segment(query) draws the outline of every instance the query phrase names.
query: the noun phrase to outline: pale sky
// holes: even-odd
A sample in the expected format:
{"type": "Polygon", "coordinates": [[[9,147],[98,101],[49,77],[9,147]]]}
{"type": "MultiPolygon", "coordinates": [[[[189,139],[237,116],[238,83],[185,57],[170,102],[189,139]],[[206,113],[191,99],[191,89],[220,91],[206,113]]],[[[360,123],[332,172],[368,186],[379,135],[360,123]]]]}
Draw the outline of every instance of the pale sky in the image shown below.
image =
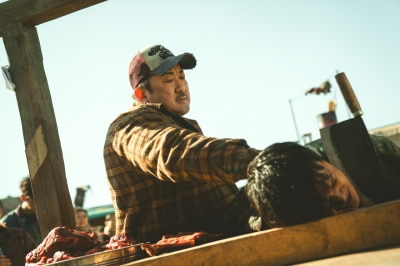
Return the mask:
{"type": "MultiPolygon", "coordinates": [[[[129,62],[140,48],[154,44],[162,44],[176,55],[186,52],[193,53],[197,59],[196,69],[186,71],[192,99],[191,110],[185,117],[197,120],[206,136],[222,138],[244,138],[251,147],[263,149],[275,142],[296,141],[297,136],[289,103],[291,99],[300,136],[311,132],[313,140],[320,137],[316,116],[327,111],[327,102],[337,97],[337,115],[339,122],[350,118],[334,76],[337,71],[346,73],[364,112],[363,118],[368,130],[400,122],[400,33],[400,0],[368,1],[324,1],[250,1],[157,1],[111,0],[37,26],[44,60],[44,65],[58,126],[70,194],[73,202],[76,187],[90,185],[91,189],[86,195],[85,208],[111,203],[103,159],[103,146],[108,126],[118,114],[127,110],[132,103],[132,92],[127,75],[129,62]],[[332,83],[332,93],[325,95],[304,95],[305,91],[328,80],[332,83]]],[[[0,198],[20,196],[19,183],[28,173],[21,123],[15,93],[6,88],[1,77],[0,84],[0,122],[3,128],[0,132],[0,144],[3,151],[0,156],[0,198]]],[[[0,66],[9,65],[4,46],[0,44],[0,66]]]]}

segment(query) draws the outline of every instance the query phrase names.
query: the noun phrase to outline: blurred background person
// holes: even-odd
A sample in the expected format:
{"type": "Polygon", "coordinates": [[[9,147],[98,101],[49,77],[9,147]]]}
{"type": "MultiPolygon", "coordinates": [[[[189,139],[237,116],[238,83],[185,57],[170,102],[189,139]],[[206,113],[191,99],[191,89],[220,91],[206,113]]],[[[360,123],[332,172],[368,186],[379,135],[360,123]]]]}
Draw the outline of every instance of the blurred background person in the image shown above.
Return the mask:
{"type": "Polygon", "coordinates": [[[24,230],[35,240],[37,244],[40,244],[42,241],[40,229],[36,214],[36,208],[35,204],[31,185],[31,181],[29,175],[23,179],[20,184],[20,188],[22,193],[19,199],[23,202],[14,210],[13,210],[1,218],[0,222],[4,223],[8,228],[19,228],[24,230]]]}
{"type": "Polygon", "coordinates": [[[116,227],[115,213],[111,213],[105,216],[104,228],[100,231],[100,236],[102,239],[102,241],[108,240],[113,236],[115,235],[116,227]]]}
{"type": "Polygon", "coordinates": [[[0,223],[0,247],[3,254],[4,255],[0,255],[0,266],[10,266],[8,265],[17,266],[25,266],[25,258],[27,254],[37,247],[37,244],[24,229],[8,227],[2,223],[0,223]]]}
{"type": "Polygon", "coordinates": [[[76,228],[77,231],[89,232],[93,231],[90,226],[87,210],[84,209],[79,207],[75,207],[74,210],[75,212],[76,228]]]}
{"type": "Polygon", "coordinates": [[[3,208],[1,200],[0,201],[0,218],[2,218],[3,214],[3,208]]]}
{"type": "MultiPolygon", "coordinates": [[[[11,262],[4,254],[2,250],[2,244],[1,244],[3,240],[3,236],[1,234],[1,230],[0,232],[0,266],[11,266],[11,262]]],[[[1,200],[0,203],[0,219],[3,215],[3,210],[1,200]]],[[[0,227],[5,225],[2,223],[0,223],[0,227]]]]}

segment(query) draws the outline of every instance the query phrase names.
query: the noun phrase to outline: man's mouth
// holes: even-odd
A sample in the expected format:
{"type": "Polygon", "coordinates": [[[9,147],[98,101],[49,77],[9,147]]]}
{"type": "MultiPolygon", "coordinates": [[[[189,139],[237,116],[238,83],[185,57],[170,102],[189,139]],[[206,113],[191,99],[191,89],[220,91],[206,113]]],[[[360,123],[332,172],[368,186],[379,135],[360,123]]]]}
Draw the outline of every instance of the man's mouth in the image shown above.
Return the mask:
{"type": "Polygon", "coordinates": [[[352,195],[350,190],[346,191],[348,192],[347,195],[347,199],[346,206],[345,204],[346,209],[353,209],[354,207],[352,203],[354,202],[352,202],[353,200],[353,195],[352,195]]]}
{"type": "Polygon", "coordinates": [[[185,94],[180,94],[176,99],[177,103],[178,102],[182,101],[187,100],[187,95],[185,94]]]}

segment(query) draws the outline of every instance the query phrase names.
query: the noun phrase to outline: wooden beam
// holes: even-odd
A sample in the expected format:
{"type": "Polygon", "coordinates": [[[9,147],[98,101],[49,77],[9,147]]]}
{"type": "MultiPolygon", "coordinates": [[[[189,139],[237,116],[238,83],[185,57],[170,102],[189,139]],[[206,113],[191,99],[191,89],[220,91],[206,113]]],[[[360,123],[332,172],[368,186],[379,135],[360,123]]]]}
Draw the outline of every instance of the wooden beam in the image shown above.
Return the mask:
{"type": "Polygon", "coordinates": [[[67,226],[73,229],[76,227],[75,218],[66,178],[65,169],[55,116],[50,93],[44,69],[41,50],[37,32],[35,27],[18,21],[2,27],[4,45],[9,56],[11,77],[16,86],[16,95],[20,114],[28,164],[38,219],[43,239],[55,226],[67,226]]]}
{"type": "MultiPolygon", "coordinates": [[[[96,4],[106,1],[107,0],[29,0],[31,1],[23,0],[12,0],[0,4],[0,27],[19,21],[34,26],[50,21],[96,4]]],[[[0,38],[3,34],[1,31],[0,38]]]]}
{"type": "Polygon", "coordinates": [[[295,266],[331,266],[335,265],[346,266],[362,266],[393,265],[399,265],[400,259],[400,245],[396,245],[394,246],[384,247],[377,249],[370,250],[339,256],[298,264],[295,266]]]}
{"type": "Polygon", "coordinates": [[[278,229],[273,229],[231,238],[187,249],[140,260],[125,265],[139,266],[166,265],[266,265],[291,265],[297,263],[374,248],[400,243],[400,200],[370,207],[304,224],[278,229]]]}

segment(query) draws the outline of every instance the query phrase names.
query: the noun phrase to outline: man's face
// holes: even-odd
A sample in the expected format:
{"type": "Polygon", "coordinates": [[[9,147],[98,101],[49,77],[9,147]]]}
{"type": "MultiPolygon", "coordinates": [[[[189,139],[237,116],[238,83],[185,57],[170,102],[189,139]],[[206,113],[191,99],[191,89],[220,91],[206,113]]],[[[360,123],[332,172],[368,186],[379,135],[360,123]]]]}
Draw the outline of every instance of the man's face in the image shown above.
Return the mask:
{"type": "Polygon", "coordinates": [[[345,175],[338,169],[326,161],[318,162],[318,164],[321,164],[324,168],[319,172],[330,177],[323,182],[328,186],[323,189],[323,193],[327,196],[329,207],[328,206],[329,214],[334,215],[354,210],[358,208],[360,204],[360,200],[357,192],[354,187],[345,175]]]}
{"type": "Polygon", "coordinates": [[[166,109],[172,113],[181,115],[182,116],[188,113],[190,109],[190,94],[188,84],[185,78],[185,74],[179,65],[177,65],[165,73],[160,75],[155,75],[150,77],[150,86],[153,91],[153,93],[146,92],[147,101],[150,103],[162,103],[166,108],[166,109]]]}
{"type": "Polygon", "coordinates": [[[111,214],[110,220],[106,221],[105,222],[105,226],[113,230],[115,230],[115,225],[116,223],[115,218],[115,214],[111,214]]]}
{"type": "Polygon", "coordinates": [[[78,227],[86,227],[88,224],[89,223],[87,213],[83,211],[78,211],[80,212],[75,213],[76,225],[78,227]]]}

